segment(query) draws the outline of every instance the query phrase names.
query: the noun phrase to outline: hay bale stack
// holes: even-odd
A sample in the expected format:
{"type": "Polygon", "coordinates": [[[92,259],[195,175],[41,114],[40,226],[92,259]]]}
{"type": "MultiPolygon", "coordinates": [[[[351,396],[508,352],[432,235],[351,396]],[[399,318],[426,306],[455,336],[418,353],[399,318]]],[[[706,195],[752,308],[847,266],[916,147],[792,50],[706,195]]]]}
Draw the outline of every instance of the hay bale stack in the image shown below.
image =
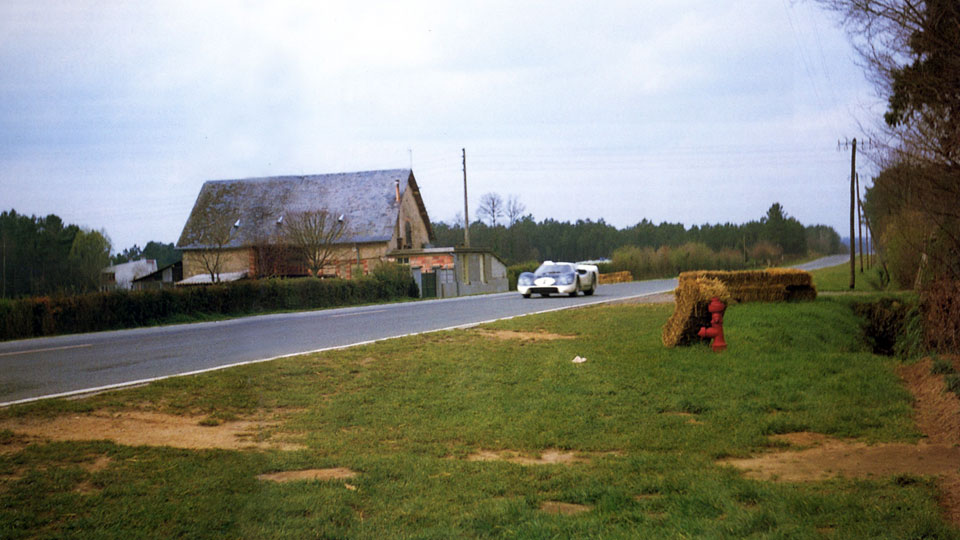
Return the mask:
{"type": "Polygon", "coordinates": [[[687,272],[680,274],[680,281],[687,279],[710,278],[719,280],[725,284],[733,299],[738,302],[772,302],[814,300],[816,295],[812,277],[808,272],[801,270],[776,268],[764,270],[731,272],[725,271],[707,271],[687,272]]]}
{"type": "Polygon", "coordinates": [[[691,344],[700,340],[697,334],[700,328],[710,324],[710,313],[706,310],[711,298],[716,297],[728,305],[732,302],[773,302],[814,300],[817,294],[810,273],[800,270],[780,268],[754,271],[697,271],[681,273],[675,295],[676,299],[674,313],[664,326],[662,333],[662,343],[668,347],[691,344]]]}
{"type": "Polygon", "coordinates": [[[675,293],[675,311],[662,329],[662,341],[665,346],[670,347],[689,344],[699,340],[698,332],[701,327],[710,325],[711,316],[708,310],[709,301],[715,296],[725,303],[730,303],[731,297],[723,281],[713,278],[690,276],[686,279],[681,279],[675,293]]]}
{"type": "Polygon", "coordinates": [[[633,281],[632,274],[628,271],[619,271],[621,272],[599,274],[598,284],[607,284],[628,282],[633,281]]]}

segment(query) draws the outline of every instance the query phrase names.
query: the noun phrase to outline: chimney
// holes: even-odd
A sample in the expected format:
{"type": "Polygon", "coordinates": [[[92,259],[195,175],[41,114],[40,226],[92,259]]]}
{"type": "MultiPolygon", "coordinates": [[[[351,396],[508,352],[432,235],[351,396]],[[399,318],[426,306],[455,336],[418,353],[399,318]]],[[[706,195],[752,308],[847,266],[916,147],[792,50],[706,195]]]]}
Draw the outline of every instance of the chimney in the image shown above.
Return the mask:
{"type": "Polygon", "coordinates": [[[395,183],[395,190],[396,200],[397,204],[399,204],[401,199],[400,192],[400,180],[396,178],[395,183]]]}

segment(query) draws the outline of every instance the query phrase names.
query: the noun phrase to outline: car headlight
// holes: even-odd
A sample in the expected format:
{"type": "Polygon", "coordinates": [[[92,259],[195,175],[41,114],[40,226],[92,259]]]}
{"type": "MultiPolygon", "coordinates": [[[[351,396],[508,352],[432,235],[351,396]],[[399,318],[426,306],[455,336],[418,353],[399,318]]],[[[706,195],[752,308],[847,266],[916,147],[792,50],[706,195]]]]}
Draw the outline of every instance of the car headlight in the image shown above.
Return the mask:
{"type": "Polygon", "coordinates": [[[573,283],[575,278],[573,274],[561,274],[557,279],[557,283],[560,285],[568,285],[573,283]]]}
{"type": "Polygon", "coordinates": [[[535,277],[533,273],[525,272],[521,273],[518,279],[518,285],[529,286],[534,284],[535,277]]]}

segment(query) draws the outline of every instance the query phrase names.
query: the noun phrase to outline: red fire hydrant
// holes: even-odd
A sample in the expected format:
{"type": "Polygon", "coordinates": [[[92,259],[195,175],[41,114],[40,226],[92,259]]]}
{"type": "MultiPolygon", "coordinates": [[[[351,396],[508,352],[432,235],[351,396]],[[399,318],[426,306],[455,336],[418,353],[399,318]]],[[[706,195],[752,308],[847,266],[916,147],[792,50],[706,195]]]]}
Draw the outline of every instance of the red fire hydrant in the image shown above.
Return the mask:
{"type": "Polygon", "coordinates": [[[714,296],[708,306],[708,310],[711,314],[711,327],[701,327],[698,334],[701,338],[708,339],[713,339],[712,348],[714,352],[721,352],[725,350],[727,345],[724,339],[723,330],[723,316],[726,305],[714,296]]]}

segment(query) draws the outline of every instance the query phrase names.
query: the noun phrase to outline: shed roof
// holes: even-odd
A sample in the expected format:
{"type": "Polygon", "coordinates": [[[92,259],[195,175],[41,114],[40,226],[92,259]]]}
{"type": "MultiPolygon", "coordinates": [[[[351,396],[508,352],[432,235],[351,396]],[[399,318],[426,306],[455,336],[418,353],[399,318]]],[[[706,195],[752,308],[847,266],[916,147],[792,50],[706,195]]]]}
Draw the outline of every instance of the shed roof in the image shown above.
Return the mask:
{"type": "Polygon", "coordinates": [[[392,169],[387,170],[311,175],[266,177],[231,180],[215,180],[205,182],[176,246],[182,249],[195,249],[217,247],[203,241],[202,230],[212,218],[238,225],[229,241],[221,247],[233,248],[251,245],[274,236],[284,217],[304,212],[325,210],[334,216],[343,215],[348,228],[340,243],[382,242],[391,240],[396,226],[400,207],[396,199],[396,181],[402,195],[411,189],[431,239],[434,234],[411,169],[392,169]]]}

